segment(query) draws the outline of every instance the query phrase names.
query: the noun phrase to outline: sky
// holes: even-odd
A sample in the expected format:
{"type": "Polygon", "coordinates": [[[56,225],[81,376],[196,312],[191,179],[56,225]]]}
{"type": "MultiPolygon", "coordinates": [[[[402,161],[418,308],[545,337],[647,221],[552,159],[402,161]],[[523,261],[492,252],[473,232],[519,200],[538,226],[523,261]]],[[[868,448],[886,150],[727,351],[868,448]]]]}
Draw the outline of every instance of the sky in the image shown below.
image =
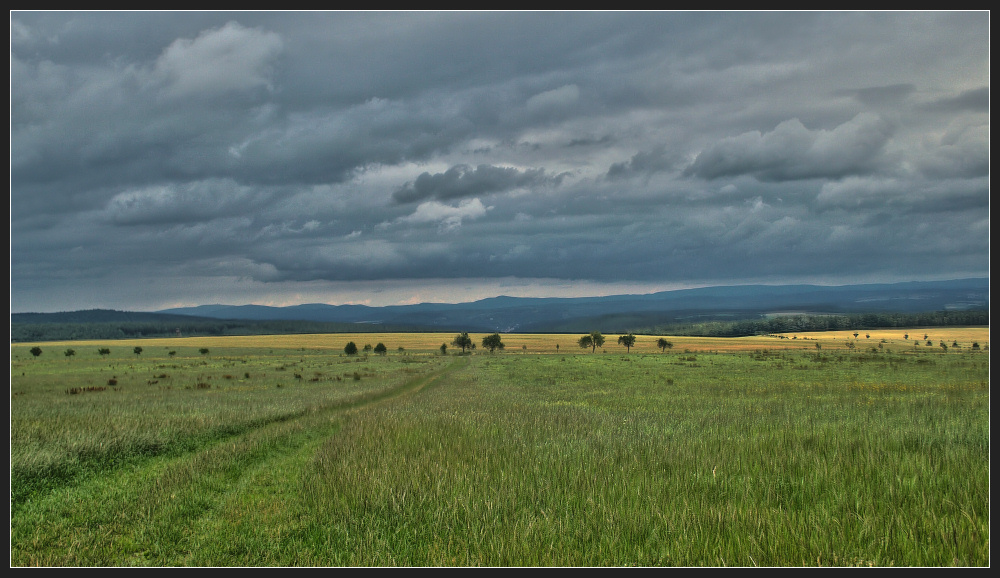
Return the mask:
{"type": "Polygon", "coordinates": [[[11,313],[107,309],[146,311],[204,304],[393,304],[471,301],[492,296],[574,296],[637,293],[712,285],[807,283],[833,285],[989,276],[989,12],[12,12],[11,16],[10,255],[11,313]]]}

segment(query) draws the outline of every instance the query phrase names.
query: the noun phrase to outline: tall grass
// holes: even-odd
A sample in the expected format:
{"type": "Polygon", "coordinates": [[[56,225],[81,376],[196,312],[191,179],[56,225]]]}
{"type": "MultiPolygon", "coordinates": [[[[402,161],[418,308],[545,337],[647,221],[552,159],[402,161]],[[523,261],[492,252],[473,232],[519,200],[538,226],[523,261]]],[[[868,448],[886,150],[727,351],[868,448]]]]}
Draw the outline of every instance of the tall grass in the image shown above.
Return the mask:
{"type": "MultiPolygon", "coordinates": [[[[226,565],[413,566],[540,565],[933,566],[989,564],[989,400],[988,353],[869,353],[763,349],[743,352],[568,355],[387,356],[359,361],[286,350],[244,357],[261,374],[254,390],[214,387],[233,366],[198,366],[202,357],[176,355],[175,364],[191,363],[189,381],[212,376],[213,388],[160,390],[158,402],[123,390],[67,395],[41,364],[12,383],[12,425],[34,433],[12,438],[12,455],[27,455],[26,439],[57,457],[118,419],[133,424],[116,434],[125,444],[149,435],[165,435],[172,450],[133,459],[123,466],[102,465],[24,495],[12,514],[12,565],[226,565]],[[331,379],[317,382],[285,379],[294,362],[302,375],[318,371],[331,379]],[[40,408],[58,399],[70,404],[48,415],[40,408]],[[117,407],[85,404],[87,399],[117,399],[117,407]],[[50,432],[32,419],[62,424],[50,432]],[[344,376],[359,371],[360,383],[344,376]]],[[[135,374],[162,369],[135,362],[135,374]]]]}
{"type": "Polygon", "coordinates": [[[483,361],[476,376],[424,395],[416,406],[388,407],[357,416],[316,455],[316,473],[304,481],[309,511],[331,514],[314,529],[345,564],[596,565],[974,565],[988,563],[988,392],[986,382],[953,376],[982,366],[974,360],[934,366],[945,380],[914,360],[814,362],[799,355],[758,360],[749,355],[718,355],[670,363],[657,356],[620,358],[545,357],[523,360],[508,356],[483,361]],[[774,369],[777,364],[809,364],[806,369],[774,369]]]}

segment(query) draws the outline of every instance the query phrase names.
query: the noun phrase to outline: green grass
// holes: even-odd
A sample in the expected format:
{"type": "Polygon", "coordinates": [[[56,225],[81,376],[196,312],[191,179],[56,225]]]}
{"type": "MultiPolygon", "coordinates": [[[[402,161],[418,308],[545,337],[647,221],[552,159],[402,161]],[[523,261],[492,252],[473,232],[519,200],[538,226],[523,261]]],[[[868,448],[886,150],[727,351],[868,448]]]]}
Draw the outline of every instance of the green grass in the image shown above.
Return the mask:
{"type": "Polygon", "coordinates": [[[11,364],[12,565],[383,566],[605,566],[609,565],[754,566],[989,566],[989,353],[768,351],[713,353],[434,356],[420,355],[350,358],[335,353],[281,349],[235,349],[207,357],[177,348],[176,356],[136,356],[18,359],[11,364]],[[112,374],[118,376],[118,389],[68,394],[66,390],[105,383],[112,374]]]}

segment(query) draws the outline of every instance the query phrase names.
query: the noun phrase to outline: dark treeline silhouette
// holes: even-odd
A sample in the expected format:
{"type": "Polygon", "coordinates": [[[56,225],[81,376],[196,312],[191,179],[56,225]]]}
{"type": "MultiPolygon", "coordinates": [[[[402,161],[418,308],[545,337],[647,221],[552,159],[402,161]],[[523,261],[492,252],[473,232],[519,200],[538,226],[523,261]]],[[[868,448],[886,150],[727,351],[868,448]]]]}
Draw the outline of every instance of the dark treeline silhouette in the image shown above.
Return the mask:
{"type": "Polygon", "coordinates": [[[133,339],[137,338],[245,335],[277,335],[281,334],[397,332],[420,330],[412,327],[391,327],[373,324],[296,321],[268,321],[224,320],[175,315],[94,310],[65,313],[42,314],[28,313],[11,315],[11,342],[111,339],[133,339]]]}
{"type": "MultiPolygon", "coordinates": [[[[268,321],[224,320],[176,315],[106,311],[43,314],[11,314],[11,342],[73,340],[242,335],[440,331],[441,327],[392,326],[377,324],[295,321],[268,321]]],[[[655,314],[627,314],[587,320],[588,325],[610,332],[639,334],[720,337],[733,337],[763,334],[806,332],[853,329],[862,330],[893,328],[956,326],[989,326],[989,310],[965,310],[916,313],[870,313],[831,315],[801,314],[737,320],[714,320],[691,323],[667,321],[655,314]]],[[[573,332],[568,328],[560,327],[541,332],[573,332]]]]}
{"type": "Polygon", "coordinates": [[[915,327],[980,326],[989,326],[989,310],[967,310],[963,311],[939,311],[919,313],[875,313],[832,315],[784,315],[761,319],[751,319],[731,321],[714,321],[684,324],[663,324],[634,330],[635,333],[713,337],[734,337],[766,334],[825,331],[853,329],[862,330],[915,327]]]}

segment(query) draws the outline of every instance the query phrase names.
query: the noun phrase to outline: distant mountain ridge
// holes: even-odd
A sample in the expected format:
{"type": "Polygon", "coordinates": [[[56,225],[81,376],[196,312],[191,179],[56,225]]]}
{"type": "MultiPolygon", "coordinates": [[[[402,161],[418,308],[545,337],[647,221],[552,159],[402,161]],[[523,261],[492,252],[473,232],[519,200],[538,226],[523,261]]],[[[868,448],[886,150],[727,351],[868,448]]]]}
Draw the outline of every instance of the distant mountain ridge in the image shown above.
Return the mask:
{"type": "MultiPolygon", "coordinates": [[[[957,279],[959,280],[835,286],[801,285],[750,285],[709,287],[661,292],[652,294],[573,298],[525,298],[500,296],[467,303],[450,304],[438,303],[377,307],[358,305],[307,304],[284,307],[252,305],[210,305],[162,310],[156,313],[219,319],[266,321],[300,321],[419,327],[428,330],[463,331],[540,332],[578,331],[601,319],[605,324],[645,318],[665,323],[694,319],[746,319],[781,313],[838,314],[882,312],[911,313],[915,312],[976,310],[989,308],[989,278],[957,279]]],[[[618,327],[606,327],[606,331],[626,330],[618,327]]]]}

